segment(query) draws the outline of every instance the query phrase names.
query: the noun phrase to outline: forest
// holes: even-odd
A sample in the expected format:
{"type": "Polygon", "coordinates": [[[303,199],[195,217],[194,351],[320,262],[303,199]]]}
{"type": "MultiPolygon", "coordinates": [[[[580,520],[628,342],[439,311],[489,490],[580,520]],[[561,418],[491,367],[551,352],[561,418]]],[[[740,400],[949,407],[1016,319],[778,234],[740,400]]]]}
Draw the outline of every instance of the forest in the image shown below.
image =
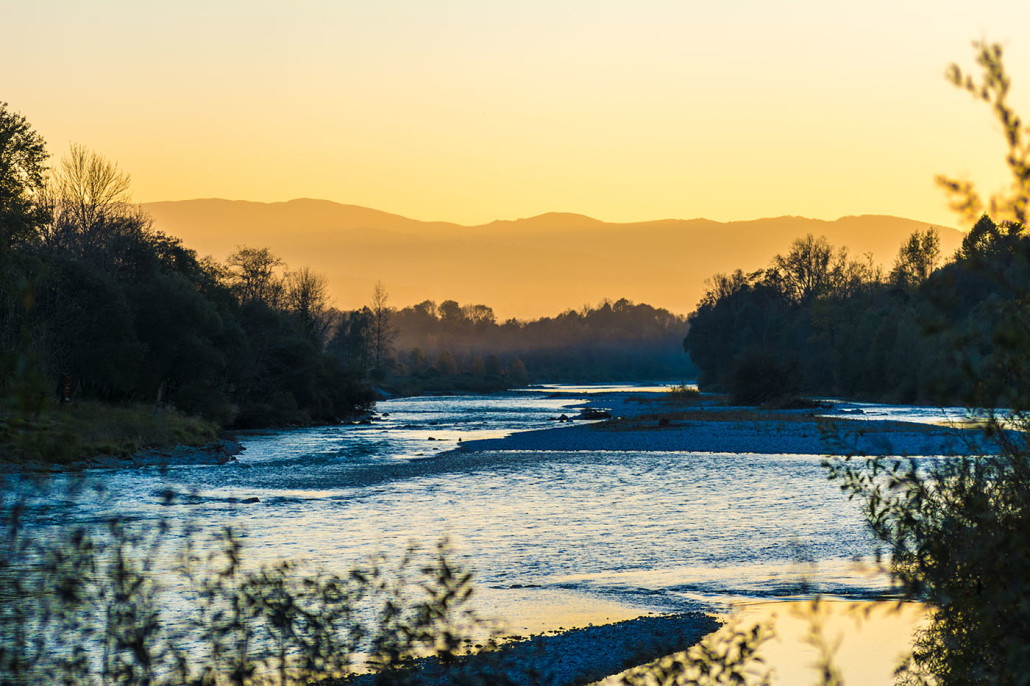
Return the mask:
{"type": "Polygon", "coordinates": [[[1020,296],[1030,285],[1030,240],[1020,222],[995,222],[984,213],[968,233],[956,255],[941,261],[935,229],[916,231],[901,247],[889,273],[866,261],[850,259],[845,248],[834,248],[823,238],[799,238],[764,271],[715,275],[708,281],[708,292],[692,315],[684,346],[699,369],[699,384],[704,388],[730,392],[738,401],[757,404],[796,394],[850,397],[884,401],[1011,407],[1006,361],[998,357],[1012,346],[998,344],[1018,336],[1020,296]]]}
{"type": "Polygon", "coordinates": [[[243,248],[223,265],[201,258],[175,238],[158,233],[129,200],[129,177],[98,154],[76,145],[47,179],[43,142],[22,117],[0,108],[0,126],[4,127],[3,243],[0,254],[0,361],[3,392],[38,410],[53,401],[89,398],[111,403],[131,401],[169,404],[187,413],[203,415],[225,426],[252,426],[273,423],[332,421],[369,405],[374,398],[366,378],[324,351],[324,335],[311,286],[318,280],[304,270],[273,278],[277,261],[265,251],[243,248]],[[11,181],[24,180],[20,188],[11,181]]]}

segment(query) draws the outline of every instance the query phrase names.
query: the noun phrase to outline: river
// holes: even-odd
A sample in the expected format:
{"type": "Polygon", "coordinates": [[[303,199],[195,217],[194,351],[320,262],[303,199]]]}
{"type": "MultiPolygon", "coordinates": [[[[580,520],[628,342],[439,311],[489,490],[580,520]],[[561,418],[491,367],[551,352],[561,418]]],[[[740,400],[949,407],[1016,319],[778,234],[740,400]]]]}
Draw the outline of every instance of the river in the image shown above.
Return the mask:
{"type": "MultiPolygon", "coordinates": [[[[783,455],[594,451],[535,452],[495,451],[467,470],[437,456],[468,440],[556,426],[555,416],[568,413],[598,388],[556,386],[491,395],[441,396],[390,399],[377,404],[378,418],[371,423],[250,433],[240,438],[246,449],[233,464],[153,470],[93,470],[88,476],[103,487],[104,495],[76,498],[46,512],[50,521],[100,521],[114,512],[132,519],[190,522],[212,531],[229,523],[245,534],[248,559],[259,563],[286,557],[303,558],[340,572],[356,560],[377,551],[397,552],[413,540],[428,546],[446,535],[463,561],[473,569],[484,614],[520,619],[522,626],[548,629],[567,622],[560,607],[592,606],[613,619],[649,612],[720,608],[736,597],[786,597],[813,591],[848,597],[865,597],[884,590],[885,576],[868,571],[876,549],[855,502],[849,502],[826,476],[818,455],[783,455]],[[172,506],[161,504],[166,491],[178,494],[172,506]]],[[[618,386],[603,391],[641,391],[641,386],[618,386]]]]}

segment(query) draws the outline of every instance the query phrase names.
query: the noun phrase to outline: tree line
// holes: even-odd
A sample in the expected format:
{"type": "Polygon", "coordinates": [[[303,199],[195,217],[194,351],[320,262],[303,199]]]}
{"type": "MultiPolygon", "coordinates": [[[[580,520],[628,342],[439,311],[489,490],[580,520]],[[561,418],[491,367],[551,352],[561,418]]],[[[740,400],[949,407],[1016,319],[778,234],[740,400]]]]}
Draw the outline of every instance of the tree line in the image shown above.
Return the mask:
{"type": "Polygon", "coordinates": [[[0,103],[0,392],[37,411],[51,401],[90,397],[110,402],[138,401],[173,406],[236,427],[333,421],[368,406],[375,400],[363,370],[350,367],[326,348],[337,324],[328,315],[325,280],[304,268],[292,272],[266,249],[241,248],[224,263],[201,257],[174,238],[154,229],[148,216],[130,201],[130,177],[111,162],[84,147],[75,145],[53,170],[47,168],[48,155],[43,140],[21,116],[0,103]]]}
{"type": "Polygon", "coordinates": [[[996,223],[985,213],[967,235],[957,255],[942,261],[936,229],[917,231],[900,247],[893,267],[888,272],[866,260],[853,260],[844,248],[835,248],[824,238],[805,237],[794,242],[785,254],[776,256],[766,270],[720,274],[709,279],[707,293],[689,319],[691,328],[683,343],[698,368],[701,387],[729,391],[742,402],[759,403],[797,393],[831,395],[889,401],[958,404],[969,402],[995,404],[1002,401],[1007,381],[999,374],[993,354],[997,337],[1004,335],[1008,309],[1030,283],[1027,261],[1030,243],[1020,222],[996,223]]]}
{"type": "Polygon", "coordinates": [[[499,322],[490,306],[446,300],[438,304],[430,299],[401,309],[392,314],[395,350],[390,367],[396,376],[425,384],[440,383],[458,377],[492,380],[498,384],[521,385],[530,380],[537,382],[589,382],[681,379],[694,373],[679,344],[686,330],[686,319],[661,308],[619,299],[530,321],[511,319],[499,322]]]}
{"type": "Polygon", "coordinates": [[[684,377],[692,371],[677,345],[687,327],[683,316],[623,299],[532,321],[498,321],[489,306],[427,301],[400,310],[390,307],[385,286],[377,283],[369,306],[350,312],[332,308],[325,278],[305,267],[293,270],[267,248],[242,246],[223,262],[199,256],[178,239],[158,231],[131,198],[131,179],[116,164],[77,144],[51,169],[45,143],[22,116],[0,103],[0,394],[36,411],[50,402],[89,397],[108,402],[152,402],[156,408],[168,405],[234,427],[333,421],[372,405],[375,384],[413,393],[425,389],[493,390],[539,381],[598,381],[684,377]]]}

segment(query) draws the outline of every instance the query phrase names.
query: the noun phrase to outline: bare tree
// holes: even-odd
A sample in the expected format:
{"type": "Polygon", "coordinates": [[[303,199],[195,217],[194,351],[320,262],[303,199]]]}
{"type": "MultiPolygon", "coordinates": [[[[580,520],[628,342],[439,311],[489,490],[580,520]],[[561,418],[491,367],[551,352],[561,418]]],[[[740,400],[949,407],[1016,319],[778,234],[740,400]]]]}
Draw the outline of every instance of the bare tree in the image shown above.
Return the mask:
{"type": "Polygon", "coordinates": [[[774,258],[773,265],[777,272],[784,292],[788,298],[798,303],[804,303],[823,293],[829,285],[833,250],[825,237],[815,238],[810,234],[803,238],[798,238],[792,245],[786,256],[778,255],[774,258]]]}
{"type": "Polygon", "coordinates": [[[315,273],[306,266],[297,271],[288,273],[285,280],[284,297],[286,307],[300,322],[310,339],[321,349],[325,344],[332,321],[329,311],[329,301],[327,279],[323,274],[315,273]]]}
{"type": "MultiPolygon", "coordinates": [[[[788,299],[800,305],[821,297],[848,297],[866,285],[880,281],[881,273],[873,263],[871,255],[867,255],[864,262],[850,259],[846,247],[834,250],[825,237],[814,238],[811,234],[794,241],[786,255],[777,255],[774,259],[771,269],[766,272],[766,278],[777,285],[788,299]]],[[[739,272],[731,277],[723,277],[723,282],[715,285],[721,288],[733,288],[747,279],[739,272]]]]}
{"type": "Polygon", "coordinates": [[[140,235],[149,231],[151,224],[150,217],[131,201],[131,177],[120,170],[116,164],[84,146],[72,144],[67,154],[54,171],[43,196],[49,210],[49,221],[41,227],[40,237],[46,245],[66,249],[108,270],[115,268],[117,261],[112,253],[112,246],[119,237],[140,235]]]}
{"type": "Polygon", "coordinates": [[[68,154],[62,159],[59,172],[56,179],[60,196],[67,205],[64,209],[72,215],[73,221],[85,232],[89,232],[101,220],[112,213],[124,213],[131,203],[131,177],[120,170],[116,164],[81,145],[71,144],[68,154]]]}
{"type": "Polygon", "coordinates": [[[372,319],[370,325],[370,332],[373,369],[373,375],[381,379],[385,373],[385,366],[390,357],[396,333],[391,321],[391,311],[388,305],[388,293],[382,281],[377,281],[374,287],[372,301],[370,308],[372,319]]]}
{"type": "Polygon", "coordinates": [[[277,271],[284,265],[281,259],[272,254],[268,248],[253,248],[242,246],[226,260],[229,274],[229,283],[241,303],[254,302],[261,302],[270,307],[277,308],[281,305],[284,288],[283,281],[277,271]]]}

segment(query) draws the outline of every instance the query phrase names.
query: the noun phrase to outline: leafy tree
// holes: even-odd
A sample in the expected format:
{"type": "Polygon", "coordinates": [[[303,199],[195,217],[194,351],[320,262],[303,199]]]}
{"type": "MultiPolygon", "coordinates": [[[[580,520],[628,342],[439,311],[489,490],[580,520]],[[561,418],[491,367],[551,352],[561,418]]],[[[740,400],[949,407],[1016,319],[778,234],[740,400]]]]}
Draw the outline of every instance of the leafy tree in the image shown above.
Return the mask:
{"type": "MultiPolygon", "coordinates": [[[[849,460],[830,462],[831,475],[841,481],[842,489],[863,501],[874,533],[891,548],[891,572],[906,597],[924,600],[934,607],[927,628],[920,632],[903,674],[908,684],[1018,684],[1030,682],[1030,585],[1026,582],[1030,563],[1030,417],[1030,307],[1026,304],[1030,288],[1026,265],[1030,247],[1022,234],[1029,194],[1025,137],[1027,131],[1005,101],[1009,86],[999,45],[978,44],[978,62],[985,73],[979,84],[953,66],[951,80],[991,104],[1009,145],[1008,164],[1015,180],[1009,194],[993,198],[991,210],[1015,217],[1000,228],[987,215],[982,216],[962,249],[967,262],[960,267],[989,275],[1011,293],[1010,298],[984,301],[997,315],[979,321],[991,344],[986,355],[966,345],[958,351],[967,369],[976,374],[966,381],[978,386],[986,371],[1005,381],[1003,399],[1013,412],[1008,418],[989,413],[985,430],[1000,442],[1000,455],[971,455],[951,460],[928,461],[874,460],[856,464],[849,460]],[[974,259],[1002,246],[1009,249],[989,260],[974,259]]],[[[959,197],[954,206],[960,211],[979,210],[980,199],[971,186],[945,185],[959,197]]],[[[1000,397],[992,392],[980,400],[990,402],[1000,397]]]]}
{"type": "Polygon", "coordinates": [[[781,288],[787,297],[794,302],[803,304],[824,293],[829,289],[831,280],[831,261],[833,257],[833,250],[824,236],[816,239],[810,234],[804,238],[800,238],[795,241],[786,255],[778,256],[772,261],[779,279],[781,288]]]}
{"type": "Polygon", "coordinates": [[[463,324],[467,319],[464,309],[455,300],[446,300],[438,307],[439,318],[442,324],[453,328],[463,324]]]}
{"type": "Polygon", "coordinates": [[[339,317],[336,328],[328,347],[330,352],[343,362],[346,368],[358,371],[363,374],[371,370],[371,331],[372,313],[367,306],[361,310],[347,313],[339,317]]]}
{"type": "Polygon", "coordinates": [[[481,304],[469,305],[462,308],[465,319],[475,327],[482,328],[487,328],[496,324],[496,319],[492,308],[481,304]]]}
{"type": "Polygon", "coordinates": [[[493,377],[499,377],[503,372],[503,368],[500,360],[498,356],[493,353],[486,358],[484,367],[485,375],[493,377]]]}
{"type": "MultiPolygon", "coordinates": [[[[226,358],[233,351],[224,336],[224,323],[216,305],[197,291],[190,281],[177,274],[160,274],[142,283],[132,292],[136,310],[136,326],[141,341],[146,347],[138,382],[139,386],[149,386],[158,407],[169,390],[182,409],[194,411],[200,409],[209,410],[225,402],[223,387],[226,383],[228,366],[226,358]]],[[[232,417],[222,416],[223,421],[232,417]]]]}
{"type": "Polygon", "coordinates": [[[416,347],[412,349],[409,355],[409,367],[412,374],[419,375],[425,371],[428,365],[427,357],[421,348],[416,347]]]}
{"type": "Polygon", "coordinates": [[[790,301],[803,306],[820,297],[847,297],[866,282],[879,278],[874,268],[849,259],[846,248],[834,250],[825,237],[814,238],[811,234],[794,241],[786,255],[778,255],[773,260],[772,267],[766,274],[766,279],[777,286],[790,301]]]}
{"type": "Polygon", "coordinates": [[[909,238],[900,248],[893,268],[890,277],[891,282],[903,288],[913,288],[924,282],[935,269],[940,253],[940,243],[938,231],[933,228],[929,228],[924,231],[914,231],[909,238]]]}
{"type": "Polygon", "coordinates": [[[54,380],[63,377],[71,378],[78,387],[89,394],[110,400],[122,399],[132,391],[143,350],[135,330],[132,307],[125,292],[112,276],[88,262],[65,257],[54,258],[38,283],[34,306],[29,314],[28,325],[33,337],[34,348],[40,353],[44,373],[54,380]]]}
{"type": "Polygon", "coordinates": [[[41,201],[45,182],[47,154],[42,137],[32,129],[23,115],[11,111],[6,102],[0,102],[0,259],[6,259],[8,250],[14,245],[31,237],[47,217],[47,209],[41,201]]]}
{"type": "Polygon", "coordinates": [[[937,182],[949,195],[951,208],[972,224],[987,208],[990,215],[1001,221],[1011,220],[1020,225],[1026,225],[1028,204],[1030,200],[1030,130],[1007,102],[1011,83],[1003,64],[1003,50],[1000,45],[975,42],[976,61],[982,71],[981,79],[975,79],[956,64],[950,65],[947,78],[955,85],[967,91],[975,97],[989,104],[997,121],[1002,127],[1007,147],[1005,162],[1011,176],[1010,189],[993,194],[986,205],[972,183],[943,176],[937,176],[937,182]]]}
{"type": "Polygon", "coordinates": [[[526,366],[520,357],[515,357],[512,361],[509,370],[509,374],[513,381],[517,385],[524,385],[528,383],[528,374],[526,366]]]}

